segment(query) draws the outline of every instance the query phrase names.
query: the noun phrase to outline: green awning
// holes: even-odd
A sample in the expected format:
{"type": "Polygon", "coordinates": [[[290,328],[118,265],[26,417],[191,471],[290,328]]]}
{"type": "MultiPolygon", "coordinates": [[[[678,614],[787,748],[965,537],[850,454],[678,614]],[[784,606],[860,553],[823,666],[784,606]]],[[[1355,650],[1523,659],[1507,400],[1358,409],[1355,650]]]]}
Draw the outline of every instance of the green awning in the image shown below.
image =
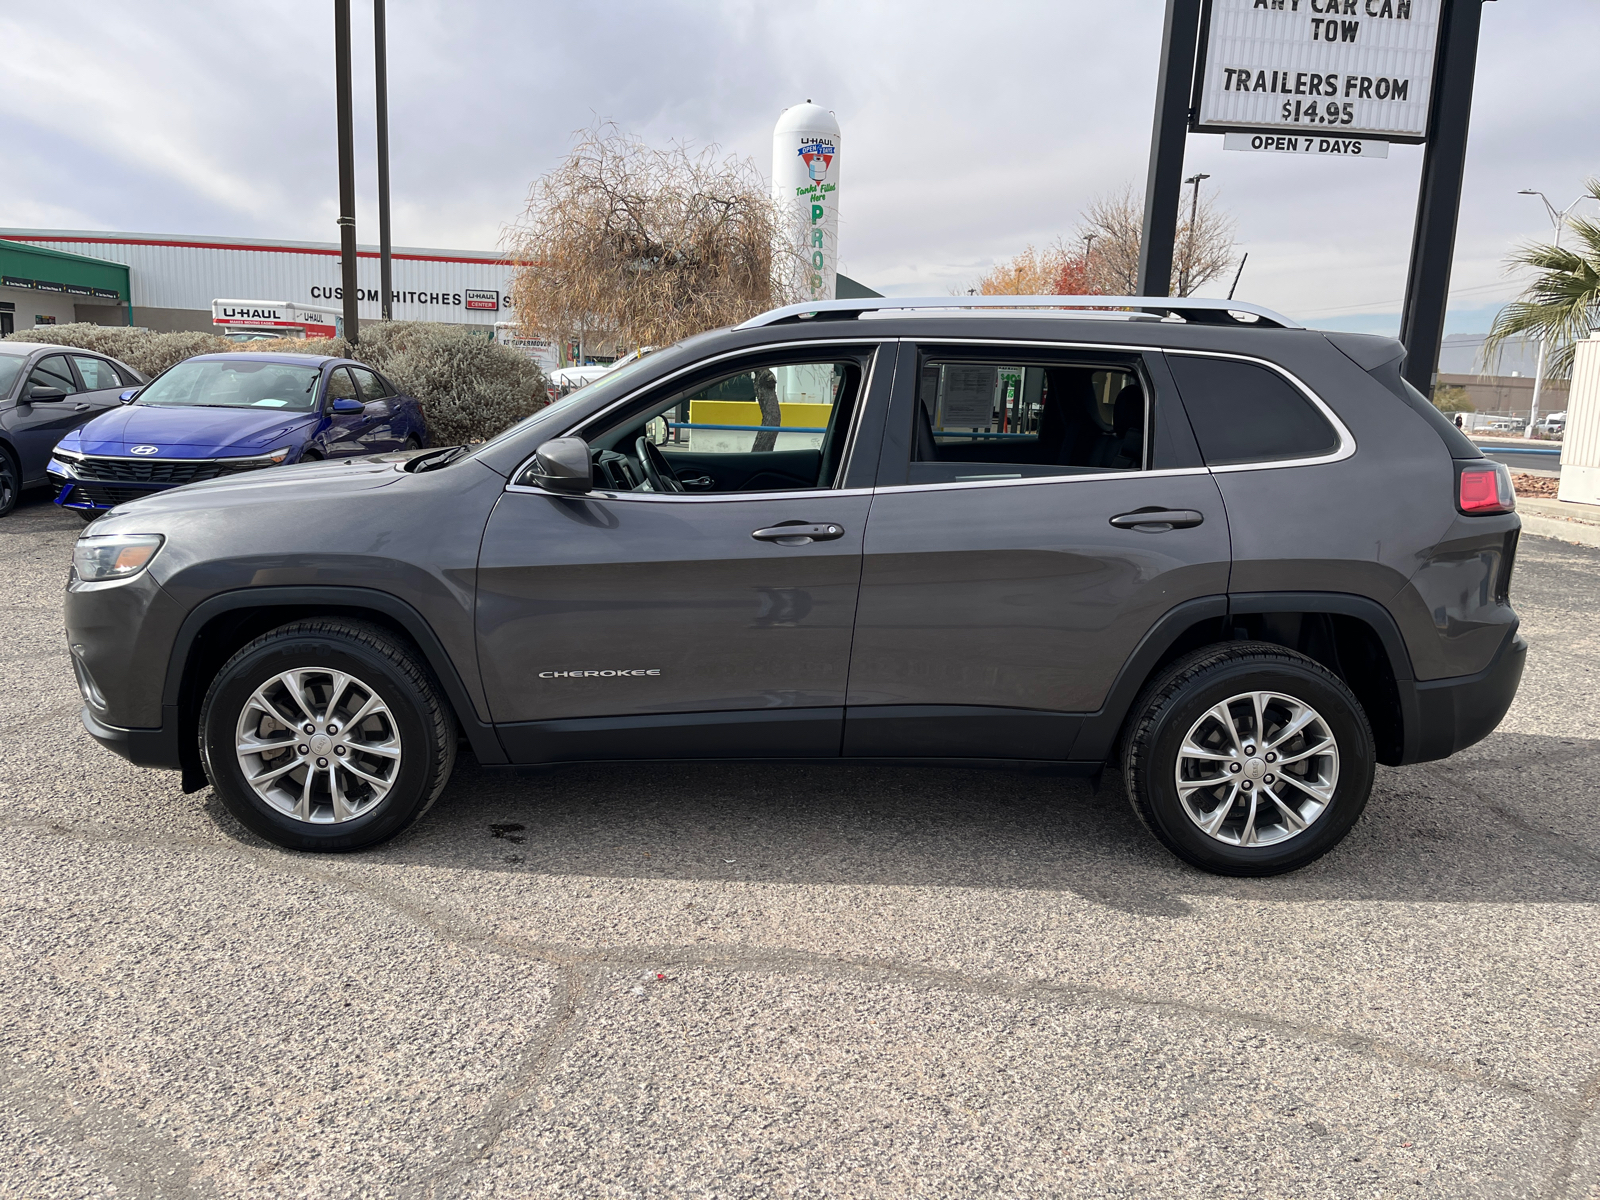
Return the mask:
{"type": "Polygon", "coordinates": [[[71,295],[83,303],[117,304],[132,302],[128,266],[85,256],[0,239],[0,286],[71,295]]]}

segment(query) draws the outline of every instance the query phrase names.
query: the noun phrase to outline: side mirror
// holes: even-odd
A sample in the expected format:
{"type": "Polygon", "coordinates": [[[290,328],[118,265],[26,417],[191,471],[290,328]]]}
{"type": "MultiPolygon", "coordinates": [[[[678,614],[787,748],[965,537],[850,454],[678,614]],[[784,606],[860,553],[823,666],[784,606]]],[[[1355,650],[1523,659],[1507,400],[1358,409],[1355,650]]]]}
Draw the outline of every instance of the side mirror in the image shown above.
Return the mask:
{"type": "Polygon", "coordinates": [[[543,489],[562,494],[573,495],[586,494],[592,490],[593,480],[589,446],[583,439],[576,437],[564,437],[545,442],[536,452],[534,469],[531,473],[535,483],[543,489]]]}
{"type": "Polygon", "coordinates": [[[122,391],[119,395],[118,398],[121,403],[130,403],[138,394],[143,389],[139,388],[133,388],[122,391]]]}
{"type": "Polygon", "coordinates": [[[66,399],[67,393],[59,388],[36,385],[32,385],[29,390],[27,398],[30,403],[59,402],[66,399]]]}
{"type": "Polygon", "coordinates": [[[352,398],[337,398],[332,402],[331,411],[336,414],[349,414],[358,413],[364,410],[365,405],[362,401],[352,398]]]}

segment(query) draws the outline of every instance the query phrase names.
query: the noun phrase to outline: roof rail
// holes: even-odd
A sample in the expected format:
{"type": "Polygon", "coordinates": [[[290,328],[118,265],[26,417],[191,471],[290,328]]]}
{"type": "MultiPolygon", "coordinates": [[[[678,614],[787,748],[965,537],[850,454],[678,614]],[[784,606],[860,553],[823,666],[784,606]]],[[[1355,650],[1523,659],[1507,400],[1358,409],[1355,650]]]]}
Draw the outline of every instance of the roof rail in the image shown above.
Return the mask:
{"type": "Polygon", "coordinates": [[[767,311],[736,327],[744,329],[810,320],[855,320],[865,313],[896,310],[919,311],[989,309],[1025,310],[1017,315],[1071,315],[1064,312],[1039,311],[1071,309],[1135,310],[1129,313],[1164,313],[1181,317],[1191,323],[1300,329],[1304,326],[1269,309],[1246,302],[1228,299],[1082,295],[1078,296],[954,296],[923,298],[881,297],[801,303],[767,311]]]}

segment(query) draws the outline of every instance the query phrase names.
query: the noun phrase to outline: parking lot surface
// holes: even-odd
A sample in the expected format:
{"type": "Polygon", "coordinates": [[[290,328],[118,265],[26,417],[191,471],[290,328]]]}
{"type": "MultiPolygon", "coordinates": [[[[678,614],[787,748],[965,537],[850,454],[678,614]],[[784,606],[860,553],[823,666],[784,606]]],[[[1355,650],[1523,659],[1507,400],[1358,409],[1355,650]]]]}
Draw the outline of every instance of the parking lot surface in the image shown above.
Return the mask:
{"type": "Polygon", "coordinates": [[[1341,848],[1299,874],[1261,881],[1210,878],[1173,860],[1140,828],[1110,771],[1097,791],[1081,780],[982,771],[774,765],[591,765],[523,779],[464,765],[420,827],[378,850],[343,857],[291,855],[248,836],[207,792],[183,796],[176,775],[134,769],[84,735],[60,622],[60,594],[79,521],[32,497],[0,524],[3,690],[0,729],[0,1194],[20,1196],[682,1196],[1575,1197],[1600,1195],[1600,550],[1525,537],[1513,590],[1532,648],[1519,700],[1497,734],[1446,763],[1380,770],[1368,812],[1341,848]]]}

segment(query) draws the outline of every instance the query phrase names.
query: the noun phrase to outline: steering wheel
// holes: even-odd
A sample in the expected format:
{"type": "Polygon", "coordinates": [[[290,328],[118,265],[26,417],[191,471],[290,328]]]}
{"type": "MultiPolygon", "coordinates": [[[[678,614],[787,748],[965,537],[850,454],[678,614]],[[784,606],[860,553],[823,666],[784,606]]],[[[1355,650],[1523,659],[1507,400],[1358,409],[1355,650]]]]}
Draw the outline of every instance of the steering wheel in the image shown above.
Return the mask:
{"type": "Polygon", "coordinates": [[[657,492],[681,492],[685,490],[670,464],[657,446],[646,437],[641,436],[635,443],[636,453],[650,487],[657,492]]]}

